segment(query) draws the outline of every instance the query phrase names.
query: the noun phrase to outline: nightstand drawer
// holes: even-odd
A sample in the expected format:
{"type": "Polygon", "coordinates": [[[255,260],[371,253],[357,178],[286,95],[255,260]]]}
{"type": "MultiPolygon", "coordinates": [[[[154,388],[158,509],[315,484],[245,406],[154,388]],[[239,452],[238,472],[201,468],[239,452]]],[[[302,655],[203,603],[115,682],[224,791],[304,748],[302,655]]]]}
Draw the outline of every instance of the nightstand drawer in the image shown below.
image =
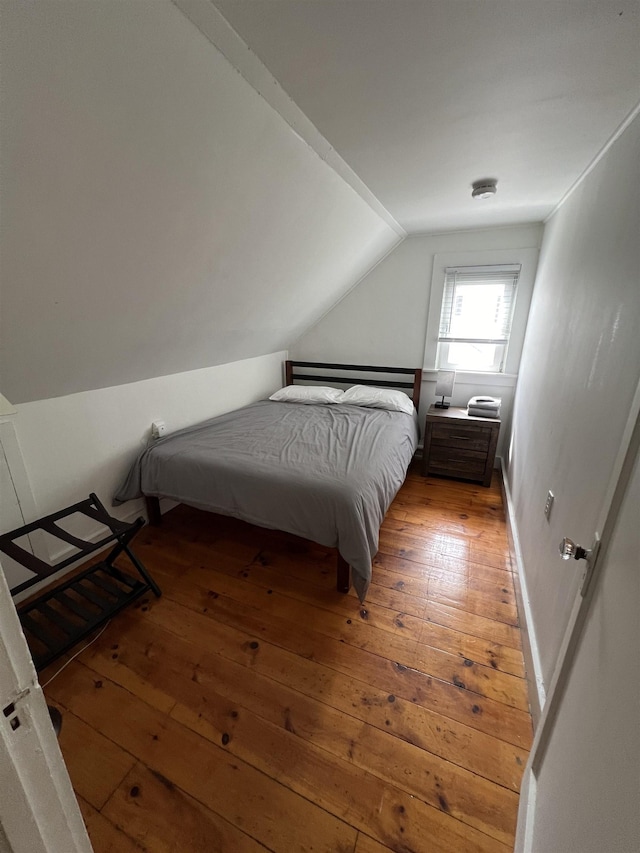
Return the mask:
{"type": "Polygon", "coordinates": [[[487,456],[486,447],[484,452],[443,446],[437,447],[432,442],[428,468],[430,473],[472,479],[484,478],[487,456]]]}
{"type": "Polygon", "coordinates": [[[486,461],[474,462],[473,463],[468,460],[456,460],[452,458],[439,461],[431,459],[428,468],[428,474],[435,475],[453,477],[475,480],[484,480],[486,469],[486,461]]]}
{"type": "Polygon", "coordinates": [[[440,446],[453,447],[463,449],[487,452],[491,437],[491,431],[482,429],[472,430],[463,428],[459,429],[449,426],[443,427],[439,425],[434,425],[432,435],[432,447],[440,446]]]}
{"type": "Polygon", "coordinates": [[[466,448],[461,448],[451,445],[438,445],[432,441],[430,456],[430,467],[436,466],[440,467],[447,462],[454,464],[472,464],[476,463],[484,466],[487,456],[486,446],[483,450],[474,450],[466,448]]]}
{"type": "Polygon", "coordinates": [[[487,435],[482,435],[477,437],[462,435],[457,430],[450,435],[441,438],[435,435],[431,436],[431,445],[433,448],[440,447],[454,447],[463,450],[474,450],[483,452],[486,456],[488,447],[491,440],[491,433],[487,431],[487,435]]]}

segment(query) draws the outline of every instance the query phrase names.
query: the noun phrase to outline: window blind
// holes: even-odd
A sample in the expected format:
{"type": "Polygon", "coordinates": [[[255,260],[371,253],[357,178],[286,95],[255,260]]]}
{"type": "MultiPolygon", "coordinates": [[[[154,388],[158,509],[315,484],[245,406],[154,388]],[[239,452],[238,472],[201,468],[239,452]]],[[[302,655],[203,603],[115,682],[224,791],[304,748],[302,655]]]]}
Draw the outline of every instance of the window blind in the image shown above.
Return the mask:
{"type": "Polygon", "coordinates": [[[515,292],[521,265],[502,265],[500,266],[454,267],[445,269],[445,281],[438,341],[442,343],[499,344],[508,344],[515,301],[515,292]]]}

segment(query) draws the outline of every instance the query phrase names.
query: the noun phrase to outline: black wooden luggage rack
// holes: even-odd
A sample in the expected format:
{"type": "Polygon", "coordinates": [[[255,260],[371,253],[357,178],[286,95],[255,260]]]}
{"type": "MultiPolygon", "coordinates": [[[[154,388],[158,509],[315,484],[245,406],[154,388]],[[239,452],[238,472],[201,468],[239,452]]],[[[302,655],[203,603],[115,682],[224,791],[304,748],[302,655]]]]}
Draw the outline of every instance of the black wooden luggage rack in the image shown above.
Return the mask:
{"type": "Polygon", "coordinates": [[[129,524],[110,516],[93,492],[89,498],[10,532],[0,536],[0,550],[32,572],[34,576],[10,589],[14,596],[111,543],[117,543],[106,557],[52,589],[21,605],[17,609],[37,670],[42,669],[133,601],[150,590],[157,596],[161,595],[160,589],[130,548],[129,543],[145,523],[142,517],[129,524]],[[15,540],[41,530],[75,548],[74,554],[52,565],[19,546],[15,540]],[[108,528],[109,532],[95,543],[71,534],[57,523],[78,513],[108,528]],[[114,561],[123,553],[129,558],[138,576],[133,576],[114,565],[114,561]]]}

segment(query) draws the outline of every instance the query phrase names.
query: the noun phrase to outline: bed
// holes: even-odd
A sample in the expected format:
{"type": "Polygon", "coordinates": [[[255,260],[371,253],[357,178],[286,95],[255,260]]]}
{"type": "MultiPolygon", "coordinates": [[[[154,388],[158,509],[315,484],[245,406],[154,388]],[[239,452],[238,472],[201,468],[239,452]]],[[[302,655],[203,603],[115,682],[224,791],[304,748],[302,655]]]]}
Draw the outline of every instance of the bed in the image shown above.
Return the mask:
{"type": "Polygon", "coordinates": [[[371,564],[378,547],[379,529],[387,509],[404,480],[418,441],[417,410],[422,372],[418,369],[287,361],[284,400],[263,400],[163,437],[140,454],[114,499],[114,504],[145,496],[151,524],[160,522],[159,498],[168,498],[193,507],[241,519],[259,526],[281,530],[337,549],[337,589],[347,593],[352,582],[360,601],[364,601],[371,578],[371,564]],[[367,406],[368,395],[377,395],[379,388],[393,389],[388,396],[407,391],[414,401],[404,412],[367,406]],[[326,403],[319,389],[329,394],[327,383],[336,388],[355,385],[360,391],[353,398],[353,392],[337,390],[326,403]],[[289,401],[289,394],[311,396],[312,404],[289,401]],[[357,403],[364,393],[365,404],[357,403]]]}

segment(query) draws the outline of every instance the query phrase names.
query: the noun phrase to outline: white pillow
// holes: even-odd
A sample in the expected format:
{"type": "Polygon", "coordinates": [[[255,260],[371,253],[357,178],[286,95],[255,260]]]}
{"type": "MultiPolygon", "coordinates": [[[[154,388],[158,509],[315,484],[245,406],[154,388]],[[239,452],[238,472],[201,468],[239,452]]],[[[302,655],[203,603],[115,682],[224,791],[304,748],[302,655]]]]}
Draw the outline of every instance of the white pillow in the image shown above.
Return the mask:
{"type": "Polygon", "coordinates": [[[412,400],[403,391],[360,385],[354,385],[344,392],[340,403],[402,412],[413,415],[414,409],[412,400]]]}
{"type": "Polygon", "coordinates": [[[289,385],[277,391],[268,398],[273,401],[301,403],[304,404],[332,404],[342,402],[343,391],[335,388],[320,386],[311,386],[289,385]]]}

